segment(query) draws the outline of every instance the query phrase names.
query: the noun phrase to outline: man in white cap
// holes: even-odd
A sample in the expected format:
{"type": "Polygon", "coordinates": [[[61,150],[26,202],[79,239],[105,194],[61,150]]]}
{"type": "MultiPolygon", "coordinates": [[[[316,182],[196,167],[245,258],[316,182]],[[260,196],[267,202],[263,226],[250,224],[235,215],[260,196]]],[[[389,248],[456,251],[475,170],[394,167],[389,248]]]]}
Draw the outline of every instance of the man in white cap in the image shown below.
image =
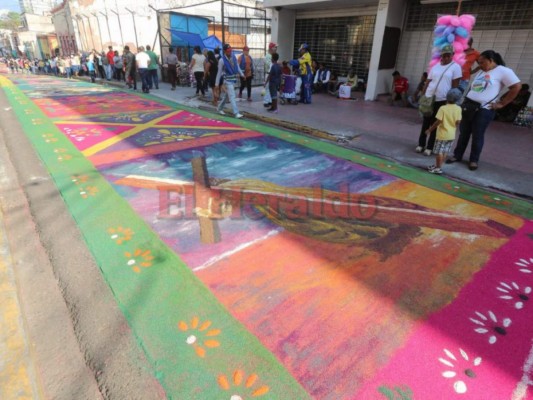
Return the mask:
{"type": "MultiPolygon", "coordinates": [[[[271,42],[268,47],[268,51],[265,57],[264,63],[265,69],[265,80],[268,75],[269,74],[272,63],[272,54],[273,54],[277,52],[277,47],[278,47],[276,43],[271,42]]],[[[266,90],[263,99],[264,107],[271,107],[272,103],[272,100],[270,95],[269,90],[266,90]]]]}

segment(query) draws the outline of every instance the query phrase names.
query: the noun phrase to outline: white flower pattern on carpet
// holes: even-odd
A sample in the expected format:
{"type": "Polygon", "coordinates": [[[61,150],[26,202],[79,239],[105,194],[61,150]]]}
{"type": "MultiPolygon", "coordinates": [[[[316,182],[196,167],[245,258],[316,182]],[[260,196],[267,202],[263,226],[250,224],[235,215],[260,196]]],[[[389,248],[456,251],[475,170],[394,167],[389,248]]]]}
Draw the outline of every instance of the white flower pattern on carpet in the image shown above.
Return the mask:
{"type": "Polygon", "coordinates": [[[454,379],[453,387],[455,392],[459,394],[463,394],[467,392],[466,378],[472,379],[476,377],[476,375],[472,367],[476,367],[480,365],[482,361],[481,357],[476,357],[472,361],[464,349],[459,348],[460,358],[456,357],[450,350],[442,349],[448,358],[439,358],[440,362],[450,368],[442,373],[443,378],[454,379]]]}

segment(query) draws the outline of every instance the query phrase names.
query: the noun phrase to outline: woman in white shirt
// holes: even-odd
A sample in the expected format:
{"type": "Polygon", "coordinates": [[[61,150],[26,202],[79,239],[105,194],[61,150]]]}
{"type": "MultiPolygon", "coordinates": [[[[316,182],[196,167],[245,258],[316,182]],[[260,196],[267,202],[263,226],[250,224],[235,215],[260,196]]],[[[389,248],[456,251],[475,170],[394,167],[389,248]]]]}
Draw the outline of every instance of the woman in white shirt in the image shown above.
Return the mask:
{"type": "Polygon", "coordinates": [[[436,137],[436,129],[427,138],[426,131],[435,121],[435,117],[439,108],[446,104],[446,95],[450,89],[458,87],[462,74],[461,67],[453,61],[453,48],[450,46],[444,46],[441,50],[441,61],[432,67],[430,71],[423,90],[421,91],[428,97],[435,96],[435,100],[433,110],[433,114],[429,117],[424,117],[420,134],[418,145],[415,150],[418,154],[423,152],[428,157],[432,153],[436,137]]]}
{"type": "Polygon", "coordinates": [[[519,79],[511,69],[506,67],[501,55],[491,50],[482,52],[478,60],[478,64],[481,69],[475,76],[471,77],[471,85],[462,104],[462,120],[460,126],[460,134],[454,152],[454,156],[446,161],[449,165],[462,159],[471,136],[472,142],[469,163],[469,170],[477,170],[484,142],[484,135],[488,126],[495,116],[495,111],[504,107],[515,99],[522,86],[519,79]],[[501,90],[506,87],[510,89],[496,102],[501,90]]]}
{"type": "Polygon", "coordinates": [[[194,74],[196,81],[196,94],[197,96],[201,90],[202,96],[205,96],[204,83],[203,85],[204,72],[204,68],[205,56],[203,55],[199,46],[195,46],[194,49],[195,54],[192,57],[191,62],[189,66],[190,71],[194,74]]]}

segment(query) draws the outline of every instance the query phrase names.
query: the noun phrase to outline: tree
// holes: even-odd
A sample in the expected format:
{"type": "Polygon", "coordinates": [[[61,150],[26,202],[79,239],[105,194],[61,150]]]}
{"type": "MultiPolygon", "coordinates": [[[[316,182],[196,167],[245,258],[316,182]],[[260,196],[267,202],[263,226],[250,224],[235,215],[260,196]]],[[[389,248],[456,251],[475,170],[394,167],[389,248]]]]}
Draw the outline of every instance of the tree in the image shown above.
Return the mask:
{"type": "Polygon", "coordinates": [[[2,15],[0,18],[0,29],[4,29],[14,31],[18,31],[20,26],[22,25],[21,17],[19,13],[10,11],[6,14],[2,15]]]}

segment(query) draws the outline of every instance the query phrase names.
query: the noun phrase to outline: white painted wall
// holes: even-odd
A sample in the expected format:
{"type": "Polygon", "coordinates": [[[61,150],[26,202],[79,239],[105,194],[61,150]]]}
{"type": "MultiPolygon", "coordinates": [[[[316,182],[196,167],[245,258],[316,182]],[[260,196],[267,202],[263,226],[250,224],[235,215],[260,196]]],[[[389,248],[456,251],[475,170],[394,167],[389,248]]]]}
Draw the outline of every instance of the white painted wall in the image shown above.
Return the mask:
{"type": "Polygon", "coordinates": [[[278,44],[278,53],[280,56],[280,60],[288,60],[292,59],[293,55],[295,28],[295,18],[296,14],[294,10],[283,9],[280,11],[273,10],[272,15],[272,23],[271,40],[277,44],[278,44]]]}
{"type": "Polygon", "coordinates": [[[389,93],[392,83],[392,73],[395,69],[390,69],[378,70],[385,28],[385,26],[403,28],[403,23],[407,7],[407,0],[380,0],[377,13],[371,59],[369,69],[369,74],[365,96],[365,100],[375,100],[379,94],[389,93]]]}

